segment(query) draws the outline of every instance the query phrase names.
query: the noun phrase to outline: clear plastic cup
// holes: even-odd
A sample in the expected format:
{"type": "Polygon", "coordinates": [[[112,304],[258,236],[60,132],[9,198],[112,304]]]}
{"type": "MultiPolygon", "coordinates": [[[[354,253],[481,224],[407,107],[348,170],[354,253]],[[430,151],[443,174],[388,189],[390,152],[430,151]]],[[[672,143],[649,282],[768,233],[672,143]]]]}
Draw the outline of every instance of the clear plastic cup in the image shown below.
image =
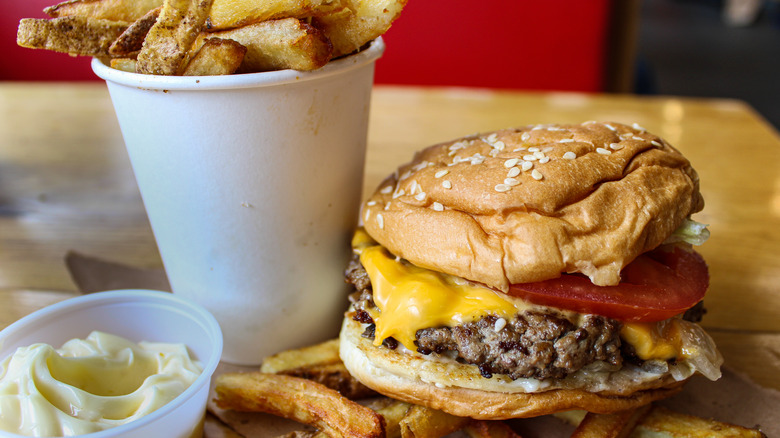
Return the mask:
{"type": "Polygon", "coordinates": [[[225,335],[224,361],[244,365],[256,365],[267,355],[334,337],[347,304],[343,272],[350,256],[349,241],[356,223],[361,193],[369,109],[375,61],[381,56],[385,46],[379,38],[363,51],[331,62],[314,72],[283,71],[208,77],[167,77],[142,75],[111,69],[95,58],[91,64],[96,74],[106,80],[145,207],[174,293],[193,299],[215,315],[225,335]]]}
{"type": "MultiPolygon", "coordinates": [[[[176,398],[148,415],[120,426],[80,436],[92,438],[140,438],[157,437],[188,438],[201,436],[211,379],[220,359],[222,348],[222,334],[215,318],[200,305],[166,292],[138,290],[123,290],[96,293],[65,300],[35,312],[19,320],[0,331],[0,360],[12,355],[17,348],[37,343],[45,343],[58,348],[71,339],[83,339],[96,330],[120,336],[135,342],[147,341],[185,344],[193,357],[203,365],[203,371],[193,384],[176,398]]],[[[21,435],[0,431],[0,438],[17,438],[21,435]]]]}

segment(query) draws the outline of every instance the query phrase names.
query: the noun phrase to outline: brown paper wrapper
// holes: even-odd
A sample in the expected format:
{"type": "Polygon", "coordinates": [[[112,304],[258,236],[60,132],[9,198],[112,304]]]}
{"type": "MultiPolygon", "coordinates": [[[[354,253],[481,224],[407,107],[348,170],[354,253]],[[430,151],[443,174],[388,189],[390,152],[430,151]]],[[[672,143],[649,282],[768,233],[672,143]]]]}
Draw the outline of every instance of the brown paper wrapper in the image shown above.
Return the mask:
{"type": "MultiPolygon", "coordinates": [[[[714,383],[696,375],[678,395],[656,403],[680,413],[688,414],[743,426],[760,428],[768,437],[780,436],[780,391],[759,386],[743,376],[728,368],[728,363],[723,368],[723,377],[714,383]]],[[[71,252],[66,257],[66,264],[74,282],[82,293],[119,289],[146,289],[170,291],[170,286],[162,270],[136,268],[71,252]]],[[[216,407],[213,379],[204,434],[205,438],[272,438],[297,430],[312,430],[307,426],[262,413],[246,413],[222,410],[216,407]]],[[[569,437],[575,428],[553,417],[547,416],[538,418],[509,420],[509,424],[524,438],[544,438],[569,437]]],[[[257,368],[237,366],[222,362],[214,375],[230,372],[252,371],[257,368]]],[[[459,433],[454,436],[466,436],[459,433]]]]}

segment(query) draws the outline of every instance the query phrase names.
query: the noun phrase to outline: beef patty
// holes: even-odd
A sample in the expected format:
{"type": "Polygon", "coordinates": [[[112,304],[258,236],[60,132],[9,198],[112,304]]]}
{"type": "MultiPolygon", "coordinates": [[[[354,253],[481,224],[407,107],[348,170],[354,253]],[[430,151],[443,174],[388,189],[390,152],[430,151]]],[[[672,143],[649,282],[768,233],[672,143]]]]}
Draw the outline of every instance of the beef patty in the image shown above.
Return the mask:
{"type": "MultiPolygon", "coordinates": [[[[561,379],[598,360],[603,366],[619,368],[625,360],[640,362],[628,345],[621,345],[619,334],[622,324],[616,320],[596,315],[583,315],[574,322],[556,311],[529,310],[518,313],[508,321],[493,315],[488,315],[478,320],[453,327],[433,327],[417,330],[415,343],[420,354],[435,353],[454,356],[458,361],[478,366],[482,375],[489,378],[494,374],[502,374],[512,378],[561,379]]],[[[356,255],[346,270],[346,280],[358,290],[349,297],[356,311],[353,319],[368,325],[363,336],[373,339],[375,327],[368,310],[376,308],[373,300],[370,279],[356,255]]],[[[700,303],[686,313],[685,318],[696,322],[701,319],[704,309],[700,303]]],[[[391,338],[384,341],[384,345],[389,348],[397,348],[397,341],[391,338]]]]}

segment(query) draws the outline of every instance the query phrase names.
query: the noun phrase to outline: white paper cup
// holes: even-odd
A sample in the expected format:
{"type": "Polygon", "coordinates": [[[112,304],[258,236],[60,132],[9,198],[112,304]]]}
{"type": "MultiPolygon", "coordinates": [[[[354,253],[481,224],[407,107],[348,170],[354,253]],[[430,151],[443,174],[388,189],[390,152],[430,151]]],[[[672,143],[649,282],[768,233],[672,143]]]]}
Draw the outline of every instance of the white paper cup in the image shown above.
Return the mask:
{"type": "MultiPolygon", "coordinates": [[[[156,437],[189,438],[201,436],[211,379],[217,367],[222,349],[222,336],[217,320],[202,307],[192,302],[165,292],[138,290],[124,290],[96,293],[66,300],[39,310],[19,320],[0,331],[0,361],[14,353],[17,348],[39,343],[45,343],[58,348],[71,339],[83,339],[96,330],[120,336],[135,342],[146,341],[185,344],[193,357],[203,365],[203,372],[183,393],[155,411],[134,421],[112,428],[82,436],[92,438],[141,438],[156,437]]],[[[15,438],[21,435],[0,431],[0,438],[15,438]]]]}
{"type": "Polygon", "coordinates": [[[215,315],[225,335],[223,361],[252,366],[266,356],[288,348],[294,348],[336,336],[347,302],[343,274],[349,255],[349,241],[356,222],[361,192],[369,110],[375,60],[381,56],[385,46],[379,38],[362,52],[333,62],[313,72],[284,71],[209,77],[168,77],[134,74],[111,69],[96,59],[91,64],[96,74],[106,80],[145,207],[174,293],[193,299],[215,315]]]}

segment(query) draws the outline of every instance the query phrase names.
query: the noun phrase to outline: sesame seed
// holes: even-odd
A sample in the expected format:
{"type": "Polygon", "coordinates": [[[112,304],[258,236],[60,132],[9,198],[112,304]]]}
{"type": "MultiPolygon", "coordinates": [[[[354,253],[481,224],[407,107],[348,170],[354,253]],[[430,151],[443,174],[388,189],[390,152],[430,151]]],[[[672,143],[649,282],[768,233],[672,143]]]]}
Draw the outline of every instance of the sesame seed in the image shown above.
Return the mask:
{"type": "Polygon", "coordinates": [[[519,148],[515,148],[512,152],[517,152],[526,150],[526,148],[524,147],[517,147],[519,148]]]}
{"type": "Polygon", "coordinates": [[[535,152],[533,154],[536,158],[541,159],[545,157],[545,154],[543,152],[539,151],[535,152]]]}
{"type": "Polygon", "coordinates": [[[384,205],[383,209],[386,211],[390,209],[391,204],[389,201],[388,203],[384,205]]]}
{"type": "Polygon", "coordinates": [[[531,174],[532,177],[536,180],[540,180],[544,177],[543,176],[537,169],[534,169],[531,174]]]}
{"type": "Polygon", "coordinates": [[[653,140],[652,139],[651,144],[657,147],[661,148],[664,146],[661,143],[655,140],[653,140]]]}
{"type": "Polygon", "coordinates": [[[492,146],[496,149],[500,150],[504,150],[506,145],[505,144],[503,141],[499,140],[500,141],[496,141],[492,146]]]}
{"type": "Polygon", "coordinates": [[[502,318],[498,318],[495,322],[494,328],[495,332],[500,332],[507,324],[507,323],[506,319],[502,318]]]}
{"type": "Polygon", "coordinates": [[[485,139],[486,143],[491,144],[495,143],[497,139],[497,134],[495,133],[493,133],[485,139]]]}
{"type": "Polygon", "coordinates": [[[616,128],[613,126],[609,124],[605,123],[604,126],[610,130],[612,131],[616,131],[616,128]]]}
{"type": "Polygon", "coordinates": [[[510,190],[511,188],[511,186],[504,184],[497,184],[494,188],[495,191],[500,192],[505,192],[510,190]]]}
{"type": "Polygon", "coordinates": [[[388,194],[392,192],[393,191],[393,187],[391,186],[387,186],[383,188],[380,191],[381,194],[388,194]]]}
{"type": "Polygon", "coordinates": [[[632,127],[636,130],[641,131],[639,132],[644,132],[647,130],[641,126],[637,123],[633,123],[632,127]]]}
{"type": "Polygon", "coordinates": [[[382,229],[384,228],[384,222],[382,214],[377,214],[376,218],[377,224],[381,230],[382,229]]]}
{"type": "Polygon", "coordinates": [[[421,161],[421,162],[414,166],[413,165],[413,170],[418,171],[426,167],[430,164],[433,164],[426,161],[421,161]]]}
{"type": "Polygon", "coordinates": [[[510,159],[509,159],[504,162],[504,166],[507,168],[511,168],[515,166],[520,160],[517,158],[512,158],[510,159]]]}
{"type": "Polygon", "coordinates": [[[400,176],[400,180],[404,180],[410,177],[411,175],[411,171],[406,171],[405,173],[400,176]]]}
{"type": "Polygon", "coordinates": [[[442,186],[446,189],[450,189],[452,188],[452,184],[451,181],[447,180],[445,180],[442,182],[442,186]]]}
{"type": "Polygon", "coordinates": [[[512,167],[509,171],[507,175],[507,177],[508,177],[512,178],[517,176],[521,173],[521,169],[517,167],[512,167]]]}
{"type": "Polygon", "coordinates": [[[522,163],[521,167],[523,171],[527,171],[533,168],[533,163],[529,161],[526,161],[522,163]]]}
{"type": "Polygon", "coordinates": [[[415,180],[413,180],[410,190],[410,195],[412,195],[417,191],[419,190],[419,183],[415,180]]]}
{"type": "Polygon", "coordinates": [[[367,222],[369,220],[371,211],[369,210],[367,210],[365,211],[364,222],[367,222]]]}
{"type": "Polygon", "coordinates": [[[593,124],[598,122],[594,120],[590,120],[590,121],[583,122],[582,125],[593,124]]]}
{"type": "Polygon", "coordinates": [[[556,148],[552,147],[546,147],[546,148],[541,151],[541,152],[546,153],[550,152],[556,148]]]}
{"type": "Polygon", "coordinates": [[[550,157],[545,156],[545,157],[540,158],[539,163],[543,164],[548,162],[550,161],[550,157]]]}
{"type": "Polygon", "coordinates": [[[619,143],[611,143],[609,146],[610,149],[615,150],[620,150],[624,148],[624,145],[623,145],[619,143]]]}
{"type": "Polygon", "coordinates": [[[505,178],[504,183],[505,184],[509,186],[515,186],[520,184],[520,181],[514,178],[505,178]]]}
{"type": "Polygon", "coordinates": [[[538,125],[534,126],[531,130],[533,131],[540,130],[544,129],[544,126],[542,125],[538,125]]]}
{"type": "Polygon", "coordinates": [[[642,138],[637,136],[633,136],[631,137],[633,140],[640,141],[644,141],[646,140],[642,138]]]}
{"type": "Polygon", "coordinates": [[[432,204],[434,210],[439,212],[444,210],[444,208],[442,204],[438,202],[433,202],[433,206],[432,204]]]}
{"type": "Polygon", "coordinates": [[[523,155],[523,160],[528,161],[536,161],[538,158],[534,155],[525,155],[524,157],[523,155]]]}
{"type": "Polygon", "coordinates": [[[553,126],[551,126],[546,129],[549,131],[563,131],[564,129],[564,128],[553,126]]]}
{"type": "Polygon", "coordinates": [[[576,155],[575,153],[571,151],[568,151],[562,155],[564,159],[572,160],[576,159],[576,155]]]}
{"type": "Polygon", "coordinates": [[[400,189],[391,196],[393,197],[391,198],[396,199],[399,197],[403,196],[405,194],[405,190],[404,189],[400,189]]]}
{"type": "Polygon", "coordinates": [[[525,142],[529,140],[531,136],[530,135],[528,132],[523,132],[523,134],[521,136],[521,140],[525,142]]]}
{"type": "Polygon", "coordinates": [[[596,149],[597,153],[604,155],[610,155],[611,153],[611,151],[607,149],[602,148],[598,148],[596,149]]]}
{"type": "Polygon", "coordinates": [[[421,192],[414,196],[414,198],[418,201],[424,201],[426,197],[426,193],[425,192],[421,192]]]}
{"type": "Polygon", "coordinates": [[[448,174],[449,172],[449,170],[445,169],[443,170],[441,170],[435,173],[434,176],[436,178],[440,178],[448,174]]]}
{"type": "Polygon", "coordinates": [[[377,202],[373,200],[371,200],[367,202],[368,207],[369,206],[373,206],[377,204],[377,202]]]}
{"type": "Polygon", "coordinates": [[[528,151],[533,153],[538,152],[541,150],[537,147],[530,147],[529,146],[528,151]]]}
{"type": "Polygon", "coordinates": [[[575,141],[576,140],[572,139],[566,138],[568,139],[563,139],[559,140],[559,143],[570,143],[575,141]]]}

